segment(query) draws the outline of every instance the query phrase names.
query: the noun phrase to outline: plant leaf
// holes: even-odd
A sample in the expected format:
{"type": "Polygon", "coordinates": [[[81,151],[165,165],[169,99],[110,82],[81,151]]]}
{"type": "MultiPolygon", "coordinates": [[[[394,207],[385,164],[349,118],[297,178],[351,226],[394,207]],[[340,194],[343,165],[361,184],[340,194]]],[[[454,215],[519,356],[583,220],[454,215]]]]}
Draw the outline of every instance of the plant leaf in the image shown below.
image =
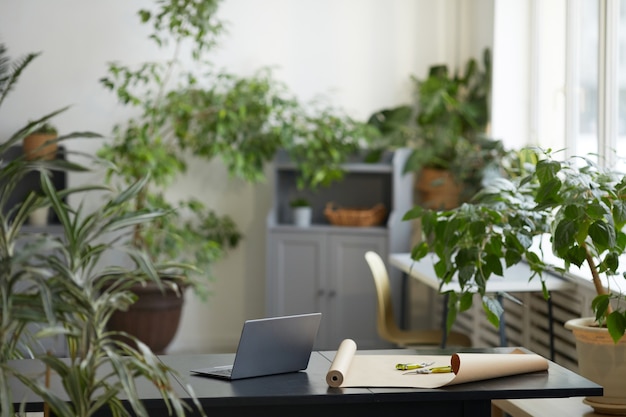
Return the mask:
{"type": "Polygon", "coordinates": [[[592,223],[589,227],[588,231],[589,235],[592,239],[597,248],[601,251],[605,250],[610,247],[614,246],[616,237],[614,228],[610,225],[603,221],[599,220],[592,223]]]}
{"type": "Polygon", "coordinates": [[[608,315],[607,320],[607,327],[612,339],[616,343],[622,338],[625,332],[626,328],[626,318],[623,312],[618,311],[614,311],[608,315]]]}
{"type": "Polygon", "coordinates": [[[603,294],[595,297],[592,301],[591,305],[592,309],[595,313],[596,321],[602,322],[605,316],[610,303],[610,294],[603,294]]]}
{"type": "Polygon", "coordinates": [[[488,321],[495,327],[499,327],[500,323],[500,318],[504,310],[498,300],[492,297],[487,296],[483,296],[483,308],[487,315],[488,321]]]}

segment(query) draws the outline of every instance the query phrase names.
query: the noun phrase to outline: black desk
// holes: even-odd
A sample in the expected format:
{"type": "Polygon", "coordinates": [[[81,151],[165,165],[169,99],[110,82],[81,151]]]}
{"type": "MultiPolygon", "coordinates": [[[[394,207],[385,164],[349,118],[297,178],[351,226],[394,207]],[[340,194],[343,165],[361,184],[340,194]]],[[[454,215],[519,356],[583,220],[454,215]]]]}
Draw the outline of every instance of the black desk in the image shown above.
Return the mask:
{"type": "MultiPolygon", "coordinates": [[[[138,379],[136,383],[137,392],[150,416],[167,416],[164,403],[160,393],[152,384],[144,379],[138,379]]],[[[43,412],[43,401],[14,377],[9,380],[10,387],[15,409],[19,409],[20,404],[24,403],[26,412],[43,412]]],[[[44,384],[45,378],[45,367],[43,363],[39,361],[30,359],[12,360],[8,362],[8,366],[18,370],[23,374],[39,381],[39,383],[44,384]]],[[[63,400],[68,401],[68,398],[63,390],[62,383],[58,375],[53,372],[50,378],[50,390],[63,400]]],[[[170,383],[176,394],[181,398],[189,398],[189,394],[187,390],[182,387],[176,378],[172,375],[170,378],[170,383]]],[[[109,374],[111,370],[107,365],[99,370],[98,374],[101,375],[109,374]]],[[[118,397],[123,400],[126,398],[123,392],[118,397]]],[[[105,416],[110,414],[105,412],[97,414],[105,416]]],[[[126,407],[130,410],[130,405],[126,407]]]]}
{"type": "MultiPolygon", "coordinates": [[[[165,355],[160,357],[161,361],[175,371],[173,377],[179,385],[176,389],[182,398],[191,399],[191,394],[185,385],[190,385],[208,416],[226,416],[230,417],[247,416],[326,416],[408,416],[412,415],[431,416],[490,416],[491,399],[547,398],[602,395],[602,387],[554,363],[550,363],[549,371],[508,377],[458,385],[439,389],[329,388],[324,379],[336,352],[313,352],[308,369],[302,372],[240,380],[231,382],[191,375],[189,369],[220,365],[232,362],[233,354],[179,355],[165,355]]],[[[158,394],[147,381],[140,380],[138,384],[138,389],[150,411],[150,415],[168,415],[162,402],[158,399],[158,394]]],[[[43,406],[40,399],[28,397],[28,411],[40,411],[43,406]]],[[[508,352],[510,348],[485,349],[468,349],[464,351],[508,352]]],[[[358,351],[365,354],[399,353],[395,351],[358,351]]],[[[442,353],[442,351],[418,350],[425,354],[442,353]]],[[[21,361],[20,367],[29,366],[33,361],[21,361]]],[[[399,352],[411,354],[416,350],[402,350],[399,352]]]]}
{"type": "MultiPolygon", "coordinates": [[[[228,382],[189,374],[188,369],[229,363],[234,355],[177,355],[161,356],[162,361],[180,374],[180,385],[190,384],[209,416],[323,416],[408,416],[412,415],[435,416],[489,416],[491,412],[491,399],[545,398],[574,397],[602,395],[602,387],[550,361],[549,371],[508,377],[458,385],[439,389],[329,388],[324,379],[336,352],[313,352],[307,371],[303,372],[228,382]]],[[[509,352],[511,348],[465,349],[469,351],[509,352]]],[[[363,354],[385,354],[393,351],[358,351],[363,354]]],[[[442,353],[437,351],[421,349],[422,353],[442,353]]],[[[402,350],[410,354],[416,350],[402,350]]]]}

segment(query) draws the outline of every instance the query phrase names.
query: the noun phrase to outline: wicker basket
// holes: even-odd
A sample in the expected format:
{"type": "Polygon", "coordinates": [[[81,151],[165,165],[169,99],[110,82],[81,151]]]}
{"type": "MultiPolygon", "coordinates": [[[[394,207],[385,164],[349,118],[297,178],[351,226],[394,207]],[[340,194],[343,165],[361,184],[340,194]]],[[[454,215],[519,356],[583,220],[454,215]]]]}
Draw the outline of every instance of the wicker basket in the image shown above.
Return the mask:
{"type": "Polygon", "coordinates": [[[328,202],[324,211],[324,214],[331,224],[343,226],[361,226],[359,227],[375,226],[382,223],[387,213],[387,211],[383,204],[378,204],[373,207],[368,209],[362,208],[343,208],[335,206],[334,202],[328,202]]]}

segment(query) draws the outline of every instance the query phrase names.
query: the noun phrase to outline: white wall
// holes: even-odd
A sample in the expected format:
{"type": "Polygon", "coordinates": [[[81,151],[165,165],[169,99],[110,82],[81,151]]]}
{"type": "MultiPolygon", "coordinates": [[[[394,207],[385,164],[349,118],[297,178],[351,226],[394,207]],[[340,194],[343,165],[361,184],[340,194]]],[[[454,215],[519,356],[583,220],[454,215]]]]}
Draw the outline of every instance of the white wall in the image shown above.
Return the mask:
{"type": "MultiPolygon", "coordinates": [[[[375,110],[408,101],[410,96],[410,73],[422,78],[431,64],[445,62],[453,64],[491,44],[492,0],[457,0],[225,0],[219,12],[228,23],[229,33],[223,37],[214,59],[217,65],[245,75],[262,66],[276,66],[276,75],[304,101],[322,94],[353,117],[365,119],[375,110]]],[[[17,57],[29,52],[40,51],[44,54],[30,66],[0,111],[0,139],[9,135],[28,120],[68,104],[73,107],[55,121],[61,131],[92,130],[108,136],[112,126],[128,117],[128,110],[118,105],[113,95],[99,86],[98,79],[105,75],[105,63],[114,60],[129,64],[157,57],[159,53],[146,38],[146,30],[139,25],[135,12],[150,1],[105,0],[97,1],[65,0],[3,0],[0,4],[0,41],[8,47],[10,56],[17,57]]],[[[213,207],[233,217],[243,230],[246,238],[239,248],[215,266],[214,296],[205,304],[190,295],[184,312],[182,326],[169,351],[205,351],[232,350],[236,343],[243,319],[264,316],[265,254],[265,220],[272,198],[271,178],[264,184],[254,186],[229,179],[219,162],[196,162],[191,167],[190,175],[176,187],[178,195],[191,194],[202,197],[213,207]]],[[[84,140],[72,143],[70,148],[94,152],[101,142],[84,140]]],[[[72,184],[98,179],[94,174],[69,179],[72,184]]]]}

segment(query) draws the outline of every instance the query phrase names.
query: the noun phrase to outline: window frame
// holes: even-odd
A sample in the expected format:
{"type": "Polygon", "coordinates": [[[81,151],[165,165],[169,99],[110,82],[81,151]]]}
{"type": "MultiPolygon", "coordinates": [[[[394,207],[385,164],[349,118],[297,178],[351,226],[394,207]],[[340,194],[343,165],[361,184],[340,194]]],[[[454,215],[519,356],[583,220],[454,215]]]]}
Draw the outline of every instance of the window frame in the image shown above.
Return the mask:
{"type": "MultiPolygon", "coordinates": [[[[562,145],[564,158],[579,155],[586,151],[577,148],[579,133],[581,100],[580,89],[581,73],[577,65],[582,50],[579,42],[581,5],[584,0],[564,0],[565,24],[564,43],[564,67],[555,71],[563,71],[563,85],[546,85],[546,74],[542,74],[543,53],[551,52],[545,44],[550,34],[544,32],[551,22],[546,7],[551,3],[540,0],[529,0],[511,3],[504,0],[495,0],[494,5],[494,26],[492,108],[492,135],[502,140],[506,147],[516,149],[529,145],[559,149],[562,145]],[[563,102],[563,108],[548,109],[542,99],[542,94],[563,102]],[[562,137],[554,141],[561,145],[548,142],[555,133],[547,130],[544,121],[550,117],[554,120],[556,135],[562,137]],[[559,112],[558,117],[554,117],[555,112],[559,112]]],[[[595,130],[599,164],[615,166],[619,131],[619,38],[620,0],[596,0],[599,7],[597,81],[597,126],[595,130]]],[[[557,46],[562,45],[559,39],[557,46]]]]}

